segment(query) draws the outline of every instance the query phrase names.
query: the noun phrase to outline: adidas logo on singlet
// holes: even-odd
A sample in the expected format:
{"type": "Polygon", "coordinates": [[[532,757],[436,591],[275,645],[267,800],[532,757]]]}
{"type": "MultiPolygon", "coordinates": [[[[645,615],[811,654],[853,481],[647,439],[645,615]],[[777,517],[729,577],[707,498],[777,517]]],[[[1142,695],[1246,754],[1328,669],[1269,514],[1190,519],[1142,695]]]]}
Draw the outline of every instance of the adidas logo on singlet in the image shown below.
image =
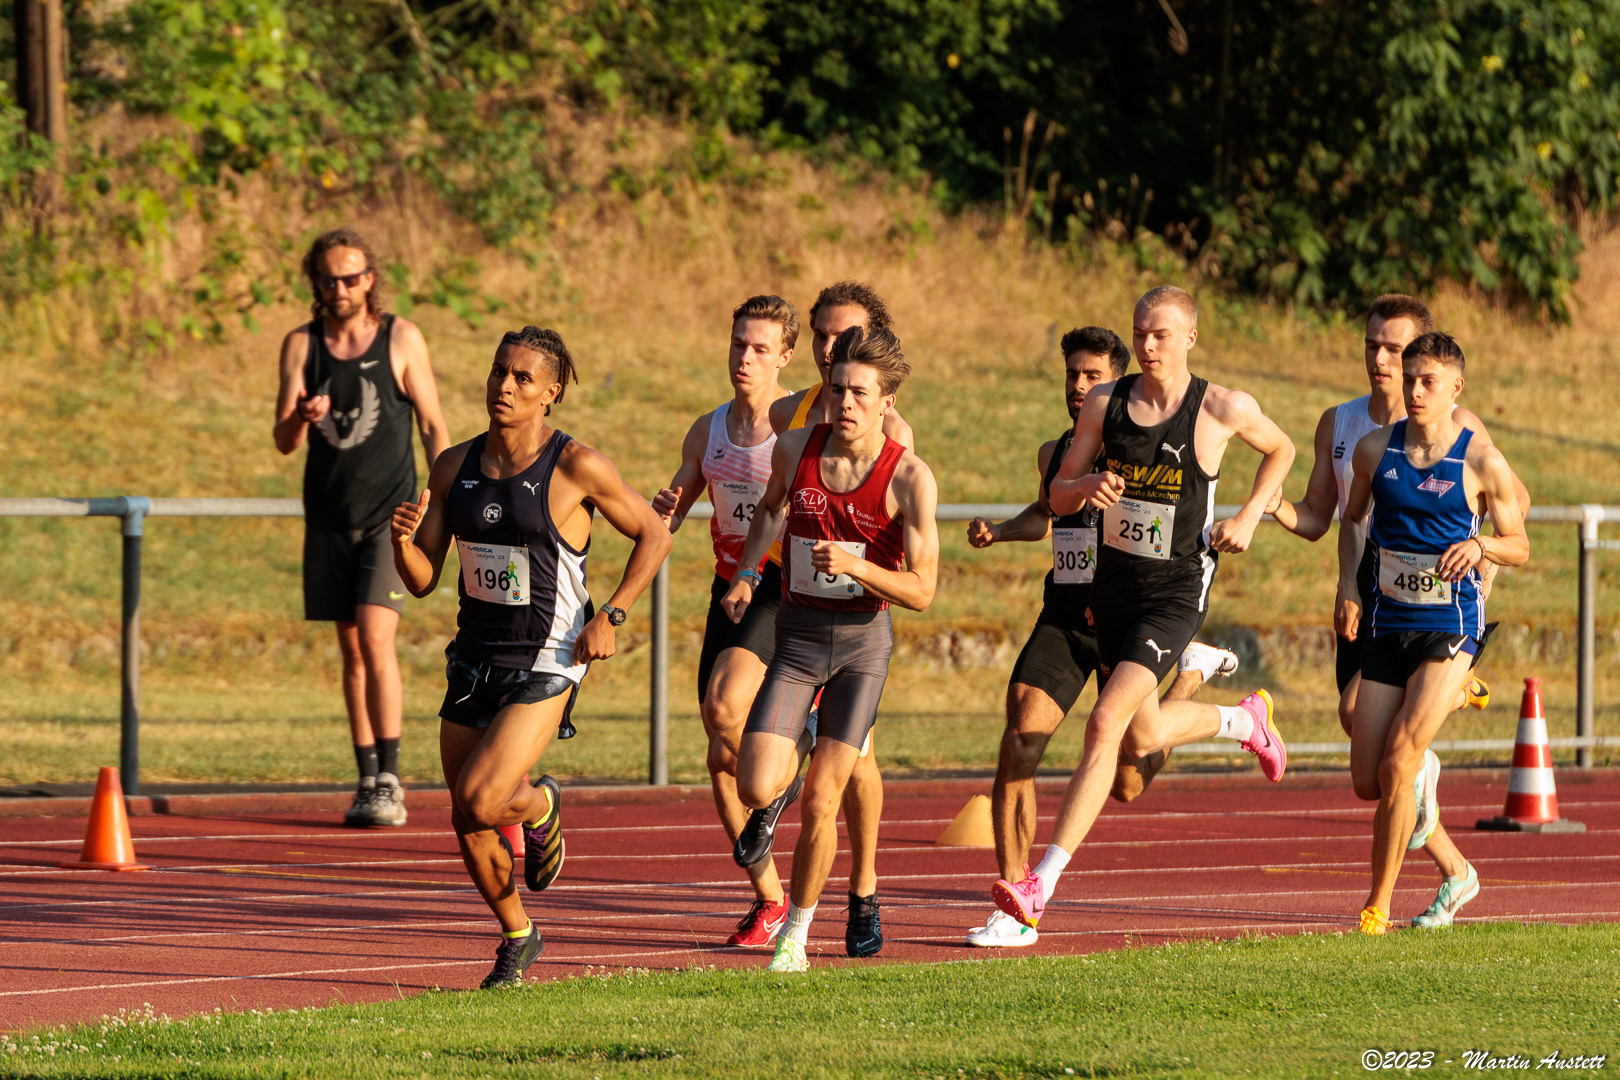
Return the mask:
{"type": "Polygon", "coordinates": [[[1383,478],[1394,480],[1398,480],[1399,478],[1396,468],[1392,467],[1383,474],[1383,478]]]}

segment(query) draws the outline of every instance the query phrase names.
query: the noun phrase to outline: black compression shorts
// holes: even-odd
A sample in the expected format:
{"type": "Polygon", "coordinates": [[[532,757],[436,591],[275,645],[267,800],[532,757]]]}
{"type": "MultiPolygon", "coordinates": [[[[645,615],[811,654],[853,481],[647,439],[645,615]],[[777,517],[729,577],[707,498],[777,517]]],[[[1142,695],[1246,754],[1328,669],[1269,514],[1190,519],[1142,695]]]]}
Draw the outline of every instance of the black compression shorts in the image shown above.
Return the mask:
{"type": "Polygon", "coordinates": [[[391,540],[391,521],[366,530],[328,531],[306,526],[303,549],[303,581],[305,616],[306,621],[354,622],[359,604],[376,604],[398,612],[403,611],[406,589],[394,563],[391,540]]]}
{"type": "Polygon", "coordinates": [[[779,609],[775,653],[743,731],[771,733],[796,741],[804,730],[817,692],[822,690],[816,738],[832,738],[860,750],[873,726],[886,679],[892,646],[892,627],[889,612],[835,612],[785,602],[779,609]]]}
{"type": "Polygon", "coordinates": [[[460,659],[453,639],[446,651],[446,669],[447,689],[439,714],[447,722],[478,729],[487,728],[502,709],[512,705],[538,703],[565,693],[569,695],[556,735],[558,739],[571,739],[577,732],[571,721],[571,712],[577,698],[577,684],[557,673],[507,668],[460,659]]]}
{"type": "Polygon", "coordinates": [[[1044,608],[1016,661],[1009,682],[1033,687],[1046,693],[1065,715],[1072,708],[1088,680],[1099,668],[1097,636],[1085,623],[1083,615],[1078,618],[1050,619],[1048,611],[1044,608]]]}
{"type": "Polygon", "coordinates": [[[1198,608],[1195,595],[1184,599],[1161,597],[1146,599],[1133,604],[1094,604],[1092,608],[1102,682],[1120,663],[1135,662],[1151,670],[1161,681],[1177,663],[1181,655],[1203,624],[1206,612],[1198,608]]]}
{"type": "Polygon", "coordinates": [[[714,668],[721,653],[730,648],[741,648],[751,653],[768,665],[774,655],[777,613],[781,603],[780,566],[768,560],[761,573],[762,579],[741,621],[733,624],[720,604],[731,583],[719,575],[713,580],[699,664],[697,689],[700,704],[704,702],[714,668]]]}

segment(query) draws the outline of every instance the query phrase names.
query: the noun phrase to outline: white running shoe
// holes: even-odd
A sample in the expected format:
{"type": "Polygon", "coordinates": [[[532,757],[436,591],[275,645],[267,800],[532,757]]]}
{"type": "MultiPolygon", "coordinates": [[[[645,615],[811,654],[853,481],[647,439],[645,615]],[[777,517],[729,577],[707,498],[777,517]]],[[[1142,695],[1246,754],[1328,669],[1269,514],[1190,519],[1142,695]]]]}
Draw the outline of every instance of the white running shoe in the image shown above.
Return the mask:
{"type": "Polygon", "coordinates": [[[1455,878],[1448,878],[1443,881],[1431,906],[1411,921],[1413,926],[1430,929],[1451,927],[1457,913],[1463,905],[1478,895],[1480,886],[1477,871],[1468,863],[1464,874],[1455,878]]]}
{"type": "Polygon", "coordinates": [[[804,973],[809,971],[809,967],[805,947],[785,934],[779,934],[776,940],[776,946],[773,958],[766,970],[773,973],[804,973]]]}
{"type": "Polygon", "coordinates": [[[371,804],[372,812],[371,824],[389,826],[404,826],[407,821],[407,814],[404,803],[404,790],[398,778],[386,771],[376,777],[376,787],[371,804]]]}
{"type": "Polygon", "coordinates": [[[1408,841],[1407,850],[1419,850],[1429,841],[1438,823],[1437,783],[1441,765],[1436,754],[1430,749],[1426,749],[1423,766],[1415,778],[1414,787],[1417,815],[1412,834],[1408,841]]]}
{"type": "Polygon", "coordinates": [[[1239,669],[1239,659],[1234,652],[1192,641],[1187,645],[1178,661],[1178,672],[1198,671],[1206,682],[1215,677],[1229,677],[1239,669]]]}
{"type": "Polygon", "coordinates": [[[985,925],[969,931],[965,939],[967,946],[985,948],[1008,947],[1022,947],[1032,945],[1039,939],[1036,928],[1025,926],[998,909],[990,915],[985,925]]]}

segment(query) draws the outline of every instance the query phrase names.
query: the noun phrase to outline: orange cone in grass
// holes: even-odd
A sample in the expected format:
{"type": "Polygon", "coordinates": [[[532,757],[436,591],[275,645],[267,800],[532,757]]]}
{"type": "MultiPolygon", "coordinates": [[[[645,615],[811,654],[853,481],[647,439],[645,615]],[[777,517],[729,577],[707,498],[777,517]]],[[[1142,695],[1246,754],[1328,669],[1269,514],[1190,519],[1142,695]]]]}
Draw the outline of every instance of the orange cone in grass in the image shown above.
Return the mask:
{"type": "Polygon", "coordinates": [[[1504,813],[1492,818],[1478,819],[1475,829],[1501,831],[1585,833],[1585,824],[1561,819],[1558,807],[1549,741],[1539,691],[1539,678],[1528,677],[1525,682],[1504,813]]]}
{"type": "Polygon", "coordinates": [[[116,767],[101,767],[85,837],[79,861],[59,863],[62,868],[119,871],[149,870],[150,866],[136,862],[134,849],[118,771],[116,767]]]}

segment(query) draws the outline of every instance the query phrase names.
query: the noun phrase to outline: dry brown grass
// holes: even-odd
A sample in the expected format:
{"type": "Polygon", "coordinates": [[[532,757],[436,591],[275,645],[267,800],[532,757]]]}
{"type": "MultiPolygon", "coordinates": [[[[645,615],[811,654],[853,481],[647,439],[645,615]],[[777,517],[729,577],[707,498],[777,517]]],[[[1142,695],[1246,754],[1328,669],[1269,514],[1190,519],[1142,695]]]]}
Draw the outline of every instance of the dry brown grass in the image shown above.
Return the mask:
{"type": "MultiPolygon", "coordinates": [[[[820,286],[846,276],[873,281],[887,297],[916,373],[900,398],[947,501],[1020,501],[1032,494],[1034,448],[1063,427],[1055,340],[1067,327],[1092,322],[1124,328],[1133,298],[1161,279],[1116,250],[1026,247],[981,212],[947,217],[922,195],[879,177],[849,177],[785,153],[762,156],[736,143],[734,169],[757,177],[746,183],[699,182],[659,170],[685,152],[682,133],[602,117],[558,127],[579,190],[554,217],[549,247],[531,262],[491,250],[410,184],[353,211],[354,221],[418,279],[461,258],[480,260],[479,288],[504,306],[477,330],[439,308],[420,308],[453,434],[464,439],[482,427],[481,382],[499,332],[527,322],[558,327],[581,362],[582,381],[556,413],[559,425],[608,454],[643,492],[667,481],[689,420],[725,397],[726,314],[746,294],[777,291],[806,310],[820,286]],[[613,169],[627,170],[649,189],[636,200],[613,190],[613,169]]],[[[0,449],[9,463],[1,494],[297,495],[303,456],[278,457],[268,437],[279,336],[307,316],[290,302],[220,346],[183,342],[132,363],[86,339],[88,293],[31,304],[4,317],[13,348],[0,362],[11,393],[0,397],[0,449]]],[[[297,523],[161,521],[149,526],[146,622],[149,684],[175,723],[310,715],[316,700],[338,715],[330,632],[299,621],[297,523]]],[[[1620,324],[1620,239],[1593,236],[1574,325],[1548,329],[1449,289],[1434,300],[1440,324],[1458,334],[1471,359],[1467,404],[1483,415],[1540,502],[1620,502],[1620,366],[1611,343],[1620,324]]],[[[0,520],[0,674],[27,689],[0,702],[7,723],[79,714],[59,700],[87,693],[104,719],[115,665],[117,545],[109,522],[0,520]]],[[[1037,607],[1044,552],[1037,544],[976,553],[948,529],[941,594],[927,616],[901,616],[903,638],[922,642],[954,631],[991,638],[990,665],[940,673],[926,648],[898,666],[885,714],[919,718],[906,760],[939,764],[993,759],[1004,672],[1037,607]],[[958,713],[981,738],[930,745],[930,732],[958,713]]],[[[1322,409],[1362,391],[1358,325],[1341,319],[1207,297],[1196,366],[1214,380],[1251,389],[1303,449],[1288,491],[1303,489],[1311,432],[1322,409]]],[[[1223,562],[1211,621],[1264,627],[1323,625],[1332,595],[1331,551],[1266,531],[1251,554],[1223,562]]],[[[1527,664],[1567,683],[1569,662],[1531,649],[1549,633],[1567,641],[1575,613],[1571,531],[1538,529],[1531,567],[1504,577],[1492,614],[1524,626],[1527,644],[1498,656],[1510,685],[1527,664]]],[[[678,540],[674,564],[675,707],[691,712],[690,680],[710,572],[704,530],[690,527],[678,540]]],[[[401,631],[414,708],[425,718],[436,704],[437,653],[453,629],[454,600],[442,595],[412,606],[401,631]]],[[[271,234],[305,238],[341,217],[255,182],[237,209],[271,234]]],[[[586,715],[636,717],[645,704],[645,652],[605,664],[582,700],[586,715]]],[[[1317,670],[1275,673],[1321,738],[1332,738],[1330,677],[1317,670]]],[[[1613,667],[1619,561],[1604,561],[1603,662],[1613,667]]],[[[183,229],[158,265],[177,275],[198,258],[207,235],[183,229]]],[[[1230,455],[1220,500],[1239,501],[1252,475],[1253,454],[1230,455]]],[[[624,546],[604,535],[593,550],[593,583],[613,580],[624,546]]],[[[814,378],[807,350],[787,370],[792,387],[814,378]]],[[[268,245],[254,256],[263,274],[282,256],[268,245]]],[[[628,628],[631,644],[645,639],[644,605],[628,628]]]]}

